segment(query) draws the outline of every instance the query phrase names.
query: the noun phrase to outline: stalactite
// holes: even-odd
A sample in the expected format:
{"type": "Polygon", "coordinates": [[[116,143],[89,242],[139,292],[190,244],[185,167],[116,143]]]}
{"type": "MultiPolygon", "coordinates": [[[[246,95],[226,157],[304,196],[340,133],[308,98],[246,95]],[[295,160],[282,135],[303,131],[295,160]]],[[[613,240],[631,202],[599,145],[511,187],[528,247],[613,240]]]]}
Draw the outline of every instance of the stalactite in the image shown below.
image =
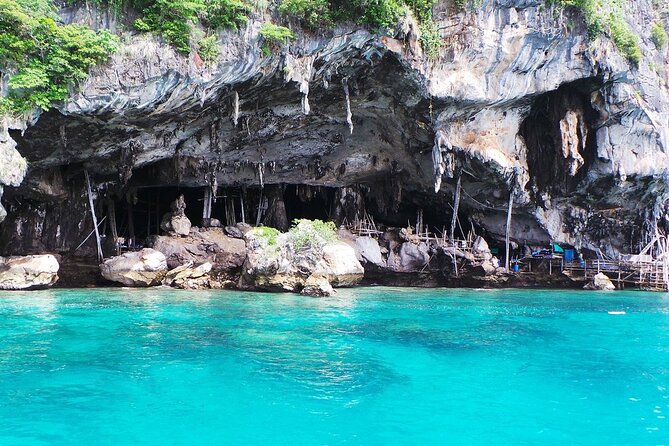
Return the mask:
{"type": "Polygon", "coordinates": [[[455,159],[451,144],[447,140],[446,136],[442,130],[437,130],[435,133],[435,141],[432,152],[432,158],[433,162],[435,179],[434,180],[434,187],[435,193],[439,191],[442,183],[442,177],[445,173],[451,179],[454,175],[454,169],[455,159]]]}
{"type": "Polygon", "coordinates": [[[303,80],[300,85],[300,93],[302,93],[302,111],[304,115],[309,115],[310,111],[310,106],[308,97],[309,93],[309,84],[308,80],[303,80]]]}
{"type": "Polygon", "coordinates": [[[233,122],[235,127],[237,127],[238,123],[239,115],[239,95],[237,91],[233,91],[233,122]]]}
{"type": "Polygon", "coordinates": [[[347,79],[345,77],[342,81],[345,96],[346,104],[346,112],[347,110],[346,120],[349,126],[350,134],[352,134],[354,126],[353,125],[349,91],[347,79]]]}
{"type": "Polygon", "coordinates": [[[263,179],[264,173],[264,166],[262,162],[258,163],[257,164],[257,168],[259,179],[260,187],[261,189],[264,188],[264,177],[263,179]]]}

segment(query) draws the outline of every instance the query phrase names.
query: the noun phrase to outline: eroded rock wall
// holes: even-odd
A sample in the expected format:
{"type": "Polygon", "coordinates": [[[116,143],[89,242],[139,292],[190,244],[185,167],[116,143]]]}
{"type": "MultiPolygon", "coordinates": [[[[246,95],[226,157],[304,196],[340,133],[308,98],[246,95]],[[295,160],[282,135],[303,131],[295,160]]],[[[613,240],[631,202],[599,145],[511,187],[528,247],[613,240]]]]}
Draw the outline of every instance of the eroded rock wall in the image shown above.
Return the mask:
{"type": "MultiPolygon", "coordinates": [[[[440,57],[430,62],[404,41],[342,26],[319,35],[301,34],[281,52],[262,56],[258,33],[263,17],[254,18],[242,32],[220,32],[221,59],[211,68],[177,54],[148,35],[133,35],[109,65],[96,70],[79,93],[56,110],[44,114],[26,130],[10,130],[4,144],[15,144],[31,166],[20,187],[22,172],[1,184],[13,186],[7,193],[12,212],[0,230],[0,240],[22,254],[40,249],[25,239],[50,239],[69,230],[65,244],[69,247],[89,233],[84,206],[70,207],[71,196],[82,197],[83,168],[90,172],[96,185],[116,199],[127,199],[129,190],[145,187],[237,187],[258,189],[281,184],[326,186],[356,193],[337,193],[342,206],[332,214],[352,213],[350,203],[390,223],[401,224],[418,208],[426,209],[434,227],[448,226],[457,174],[462,178],[461,218],[465,233],[472,224],[489,239],[503,239],[509,195],[515,201],[512,238],[520,243],[544,243],[555,239],[607,254],[637,250],[649,233],[648,221],[663,220],[667,189],[667,131],[669,112],[666,53],[653,48],[646,24],[653,20],[651,0],[628,1],[627,20],[640,37],[644,56],[638,67],[632,66],[605,36],[589,41],[582,16],[575,10],[556,10],[537,0],[491,0],[475,11],[461,11],[447,1],[434,7],[444,45],[440,57]],[[29,234],[14,229],[29,223],[37,229],[29,234]],[[65,207],[74,210],[72,217],[62,214],[65,207]]],[[[114,28],[106,17],[68,10],[65,20],[82,20],[114,28]]]]}

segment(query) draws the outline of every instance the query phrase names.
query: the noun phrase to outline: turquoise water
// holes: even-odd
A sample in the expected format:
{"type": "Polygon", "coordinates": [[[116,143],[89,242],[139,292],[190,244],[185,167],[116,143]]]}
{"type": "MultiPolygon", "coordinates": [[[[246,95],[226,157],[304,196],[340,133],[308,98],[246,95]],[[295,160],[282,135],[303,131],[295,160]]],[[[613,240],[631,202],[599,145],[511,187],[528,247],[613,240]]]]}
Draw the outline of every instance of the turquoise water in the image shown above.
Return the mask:
{"type": "Polygon", "coordinates": [[[120,290],[61,290],[0,294],[0,445],[144,445],[195,444],[388,445],[392,444],[497,445],[669,445],[669,349],[669,295],[626,292],[428,290],[371,288],[340,291],[336,297],[323,299],[253,293],[120,290]],[[625,315],[611,315],[608,311],[625,311],[625,315]]]}

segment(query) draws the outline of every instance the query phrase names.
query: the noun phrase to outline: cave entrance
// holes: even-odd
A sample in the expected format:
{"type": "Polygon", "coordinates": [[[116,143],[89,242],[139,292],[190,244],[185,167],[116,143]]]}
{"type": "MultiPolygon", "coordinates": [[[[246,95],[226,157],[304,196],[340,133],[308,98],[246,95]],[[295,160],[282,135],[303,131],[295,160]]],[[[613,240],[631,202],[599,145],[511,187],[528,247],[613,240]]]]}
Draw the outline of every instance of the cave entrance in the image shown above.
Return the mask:
{"type": "MultiPolygon", "coordinates": [[[[201,226],[205,223],[211,223],[204,219],[205,198],[209,187],[188,187],[162,186],[139,188],[120,199],[114,200],[116,226],[118,235],[128,240],[131,245],[141,246],[143,241],[152,236],[159,235],[164,232],[160,227],[163,216],[171,210],[171,203],[183,194],[186,205],[185,214],[194,226],[201,226]]],[[[230,188],[218,188],[216,195],[212,196],[210,218],[218,220],[223,226],[240,222],[255,223],[259,191],[232,187],[230,188]],[[248,205],[255,202],[255,206],[248,205]]]]}
{"type": "Polygon", "coordinates": [[[314,186],[295,184],[290,184],[285,187],[283,195],[286,211],[286,215],[289,223],[296,219],[319,219],[325,221],[330,220],[331,211],[337,188],[322,186],[314,186]]]}
{"type": "Polygon", "coordinates": [[[524,140],[527,147],[527,159],[531,181],[536,193],[548,192],[563,195],[574,191],[587,173],[589,167],[596,158],[596,124],[599,119],[599,113],[592,107],[591,94],[601,87],[601,79],[593,78],[562,85],[556,90],[538,96],[534,101],[528,115],[520,125],[519,134],[524,140]]]}

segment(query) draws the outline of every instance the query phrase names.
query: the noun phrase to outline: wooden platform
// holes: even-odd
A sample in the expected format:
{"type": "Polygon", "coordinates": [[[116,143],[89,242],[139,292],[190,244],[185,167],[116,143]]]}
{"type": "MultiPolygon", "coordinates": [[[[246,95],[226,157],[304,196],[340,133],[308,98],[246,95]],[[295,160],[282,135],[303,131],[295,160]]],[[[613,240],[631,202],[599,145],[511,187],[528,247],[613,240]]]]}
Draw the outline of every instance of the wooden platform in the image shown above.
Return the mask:
{"type": "Polygon", "coordinates": [[[631,262],[622,260],[618,261],[598,260],[589,260],[578,263],[574,262],[568,263],[564,265],[564,272],[575,278],[581,278],[585,281],[590,281],[597,273],[603,273],[608,277],[621,289],[628,287],[654,291],[661,291],[665,292],[669,291],[669,277],[667,265],[661,262],[631,262]]]}

